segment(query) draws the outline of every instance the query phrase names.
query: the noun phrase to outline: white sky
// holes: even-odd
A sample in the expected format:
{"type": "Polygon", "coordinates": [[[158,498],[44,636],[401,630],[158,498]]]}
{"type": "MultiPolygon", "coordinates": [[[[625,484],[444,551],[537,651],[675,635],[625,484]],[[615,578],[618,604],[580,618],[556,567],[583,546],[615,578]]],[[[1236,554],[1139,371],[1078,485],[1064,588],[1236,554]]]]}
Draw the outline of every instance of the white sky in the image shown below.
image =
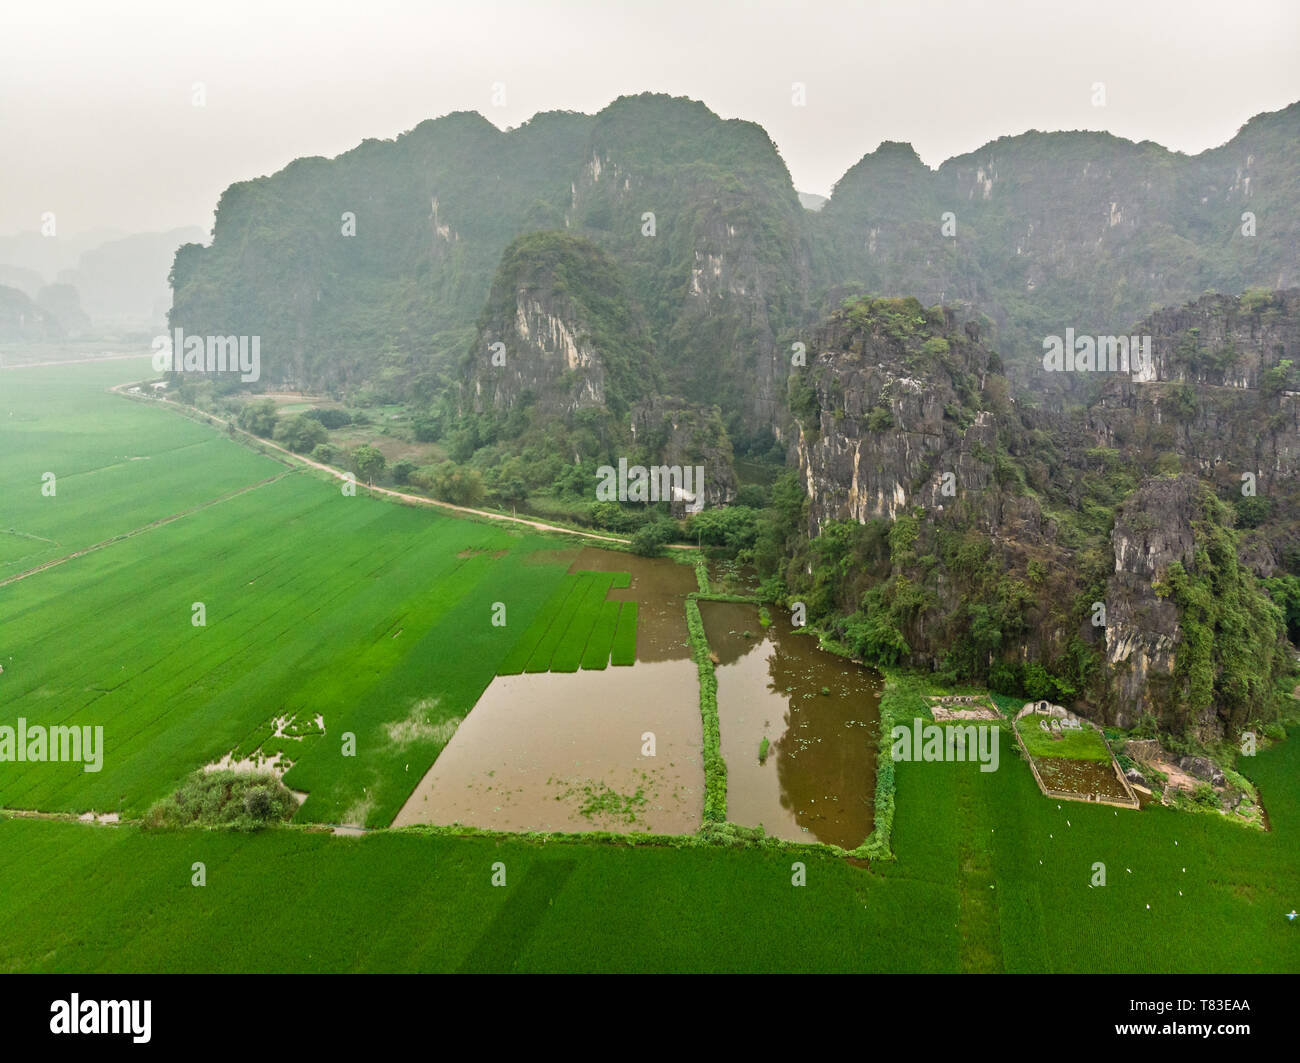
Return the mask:
{"type": "Polygon", "coordinates": [[[1225,142],[1250,116],[1300,100],[1300,0],[970,0],[918,0],[804,3],[725,0],[580,0],[404,3],[387,0],[80,2],[0,0],[0,234],[38,229],[42,211],[57,212],[60,236],[103,226],[137,232],[197,223],[209,229],[218,195],[231,182],[273,172],[300,155],[337,155],[367,137],[389,138],[450,110],[478,110],[500,127],[517,125],[541,109],[594,112],[619,95],[650,90],[698,98],[722,116],[756,120],[773,136],[800,190],[826,194],[845,170],[884,139],[910,141],[931,167],[1004,134],[1040,129],[1103,129],[1191,153],[1225,142]],[[1106,82],[1107,106],[1091,106],[1092,83],[1106,82]],[[191,84],[206,84],[207,107],[191,106],[191,84]],[[807,84],[807,106],[791,105],[793,81],[807,84]],[[492,82],[506,83],[506,107],[492,107],[492,82]]]}

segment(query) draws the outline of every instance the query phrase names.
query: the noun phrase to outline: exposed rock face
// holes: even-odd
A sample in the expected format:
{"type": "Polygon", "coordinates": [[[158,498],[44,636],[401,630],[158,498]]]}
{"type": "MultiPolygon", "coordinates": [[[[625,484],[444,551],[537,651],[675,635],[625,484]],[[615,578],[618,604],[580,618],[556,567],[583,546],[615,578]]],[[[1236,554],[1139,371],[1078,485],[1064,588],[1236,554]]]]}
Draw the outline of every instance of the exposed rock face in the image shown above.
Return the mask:
{"type": "Polygon", "coordinates": [[[1016,594],[1033,561],[1042,595],[1014,619],[1005,650],[1018,665],[1064,654],[1072,639],[1094,640],[1097,633],[1076,623],[1053,603],[1072,600],[1081,591],[1079,567],[1058,541],[1058,525],[1013,478],[998,479],[999,460],[1008,473],[1007,441],[1028,446],[1021,412],[1007,397],[997,355],[981,343],[979,326],[945,309],[924,310],[915,300],[864,300],[844,306],[816,336],[809,366],[791,377],[791,406],[797,420],[792,450],[809,500],[809,532],[816,537],[832,521],[879,522],[885,527],[911,521],[917,529],[914,549],[891,548],[877,563],[879,575],[911,602],[895,620],[907,647],[906,664],[935,670],[951,667],[952,643],[1006,594],[1016,594]],[[968,543],[981,555],[978,564],[964,556],[958,542],[968,543]]]}
{"type": "Polygon", "coordinates": [[[1157,596],[1151,584],[1165,576],[1171,562],[1189,563],[1194,549],[1192,522],[1197,516],[1195,482],[1189,478],[1147,481],[1121,508],[1111,536],[1116,569],[1108,584],[1106,602],[1106,660],[1110,670],[1115,720],[1119,727],[1132,727],[1143,714],[1153,711],[1152,684],[1172,676],[1180,631],[1178,607],[1168,598],[1157,596]]]}
{"type": "MultiPolygon", "coordinates": [[[[842,313],[816,333],[806,380],[795,385],[813,388],[815,403],[796,429],[794,452],[810,500],[809,519],[814,530],[829,520],[893,519],[917,504],[940,514],[961,492],[972,499],[986,499],[997,435],[991,412],[977,409],[960,418],[963,397],[958,390],[958,381],[968,396],[989,370],[990,353],[945,316],[923,324],[923,330],[889,332],[889,323],[879,320],[860,325],[842,313]]],[[[987,524],[997,521],[996,502],[991,500],[982,516],[987,524]]],[[[926,317],[914,301],[905,314],[926,317]]]]}
{"type": "MultiPolygon", "coordinates": [[[[1300,288],[1243,297],[1206,296],[1189,305],[1157,312],[1132,330],[1152,337],[1152,374],[1144,382],[1109,373],[1087,415],[1088,430],[1101,446],[1126,451],[1147,448],[1175,453],[1188,470],[1216,484],[1225,495],[1257,497],[1276,512],[1300,512],[1300,372],[1284,367],[1287,361],[1300,367],[1300,288]]],[[[1282,542],[1256,538],[1244,544],[1243,561],[1260,575],[1274,575],[1282,542]]]]}
{"type": "MultiPolygon", "coordinates": [[[[734,500],[737,490],[732,449],[717,409],[706,409],[678,400],[654,397],[637,404],[632,411],[631,428],[634,445],[645,449],[660,465],[703,468],[703,504],[707,506],[724,505],[734,500]]],[[[698,484],[693,483],[692,490],[698,493],[698,484]]]]}
{"type": "Polygon", "coordinates": [[[882,522],[891,542],[875,552],[878,596],[865,584],[840,609],[858,616],[838,634],[895,652],[904,644],[907,663],[937,670],[953,669],[952,647],[961,645],[960,670],[1015,668],[1045,691],[1039,666],[1058,672],[1089,656],[1059,695],[1088,713],[1128,728],[1147,715],[1212,741],[1244,723],[1268,697],[1286,645],[1276,611],[1252,575],[1273,575],[1286,555],[1296,565],[1300,500],[1291,481],[1300,435],[1291,410],[1289,354],[1300,364],[1300,291],[1224,299],[1212,296],[1138,326],[1155,337],[1152,370],[1145,381],[1108,376],[1092,406],[1068,412],[1029,407],[1007,398],[994,356],[952,318],[897,299],[848,303],[821,332],[806,375],[791,380],[791,405],[798,421],[794,452],[809,501],[810,535],[818,535],[833,521],[882,522]],[[1205,354],[1231,344],[1238,375],[1227,383],[1206,382],[1205,354]],[[1265,504],[1242,506],[1241,464],[1246,464],[1265,504]],[[1189,381],[1167,378],[1190,358],[1200,367],[1189,381]],[[912,523],[902,548],[892,537],[901,521],[912,523]],[[1243,534],[1230,532],[1234,520],[1263,522],[1243,534]],[[1192,414],[1203,419],[1201,429],[1184,429],[1192,414]]]}
{"type": "Polygon", "coordinates": [[[620,264],[644,311],[666,375],[675,392],[694,402],[717,403],[751,429],[779,428],[784,418],[784,380],[777,339],[803,322],[811,280],[804,215],[784,164],[766,132],[750,122],[721,120],[701,104],[647,94],[617,101],[595,118],[584,162],[572,183],[565,224],[605,248],[620,264]],[[717,165],[716,151],[727,153],[726,167],[717,165]]]}
{"type": "MultiPolygon", "coordinates": [[[[489,302],[492,309],[482,325],[469,360],[473,407],[480,412],[488,410],[505,415],[525,398],[547,416],[569,416],[581,408],[606,405],[606,363],[592,336],[590,313],[584,304],[587,292],[571,295],[564,279],[568,256],[587,257],[592,269],[606,272],[603,279],[609,284],[615,267],[599,250],[573,238],[556,234],[557,250],[548,253],[507,255],[509,264],[500,271],[489,302]]],[[[625,299],[616,280],[612,285],[614,298],[625,299]]]]}
{"type": "Polygon", "coordinates": [[[532,407],[540,417],[567,417],[584,408],[606,407],[620,417],[640,395],[654,390],[659,377],[658,363],[638,305],[629,295],[617,266],[604,252],[585,239],[561,231],[542,231],[517,239],[505,252],[477,335],[466,362],[470,404],[475,411],[508,414],[518,406],[532,407]]]}
{"type": "Polygon", "coordinates": [[[718,408],[656,394],[661,372],[658,355],[647,333],[639,307],[622,283],[621,272],[608,255],[587,240],[564,232],[541,232],[519,238],[506,252],[467,364],[466,404],[479,414],[491,413],[505,423],[515,411],[527,412],[535,427],[557,417],[569,420],[586,409],[609,414],[602,441],[633,463],[640,454],[647,465],[704,468],[703,504],[722,505],[734,500],[737,490],[731,445],[718,408]]]}

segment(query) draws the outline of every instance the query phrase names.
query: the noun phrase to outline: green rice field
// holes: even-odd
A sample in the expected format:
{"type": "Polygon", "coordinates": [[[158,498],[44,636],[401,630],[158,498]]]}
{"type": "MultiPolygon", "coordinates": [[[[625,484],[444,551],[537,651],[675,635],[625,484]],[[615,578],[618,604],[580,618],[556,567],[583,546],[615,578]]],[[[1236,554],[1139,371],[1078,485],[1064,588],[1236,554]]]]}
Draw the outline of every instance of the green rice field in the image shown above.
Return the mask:
{"type": "MultiPolygon", "coordinates": [[[[610,663],[611,653],[620,625],[625,625],[624,641],[630,638],[635,643],[636,604],[606,601],[606,596],[612,587],[630,585],[630,573],[578,572],[566,576],[501,663],[497,674],[506,675],[543,672],[574,672],[580,668],[602,670],[610,663]]],[[[614,660],[614,664],[629,665],[634,661],[625,653],[614,660]]]]}
{"type": "MultiPolygon", "coordinates": [[[[697,836],[632,842],[573,836],[489,835],[443,828],[384,829],[495,675],[633,664],[638,607],[605,600],[627,573],[568,572],[552,537],[365,497],[255,453],[176,412],[107,394],[106,387],[146,371],[130,363],[0,371],[3,579],[64,556],[70,559],[0,588],[0,722],[79,723],[105,727],[104,770],[86,774],[79,764],[0,763],[0,808],[48,813],[117,812],[134,819],[197,768],[229,753],[280,752],[294,762],[284,782],[308,795],[293,825],[254,833],[100,825],[0,812],[0,971],[512,971],[1247,972],[1300,970],[1300,926],[1284,918],[1300,898],[1300,732],[1243,763],[1269,813],[1270,832],[1155,805],[1138,812],[1044,798],[1008,733],[996,772],[974,764],[913,761],[893,765],[892,860],[849,861],[805,845],[720,845],[697,836]],[[318,825],[350,822],[382,829],[340,837],[318,825]],[[44,471],[59,477],[55,499],[39,494],[44,471]],[[119,463],[96,465],[90,455],[121,450],[119,463]],[[806,864],[806,886],[791,885],[794,863],[806,864]],[[205,865],[206,886],[191,885],[194,863],[205,865]],[[492,886],[493,864],[505,864],[506,885],[492,886]]],[[[928,715],[928,682],[891,674],[881,706],[888,719],[928,715]]]]}
{"type": "MultiPolygon", "coordinates": [[[[6,765],[0,776],[0,807],[138,815],[189,772],[236,749],[246,756],[270,738],[272,719],[323,720],[324,731],[277,741],[293,765],[284,782],[308,794],[300,820],[386,825],[490,681],[503,657],[566,578],[563,566],[531,557],[554,540],[343,492],[257,455],[173,413],[109,395],[128,432],[165,441],[165,425],[204,436],[188,478],[201,486],[215,467],[213,494],[230,491],[241,469],[251,484],[270,471],[284,476],[0,589],[0,702],[5,720],[20,717],[35,725],[103,725],[108,756],[100,773],[85,773],[80,764],[6,765]],[[505,603],[506,625],[492,624],[492,606],[505,603]],[[342,735],[355,735],[355,756],[343,756],[342,735]],[[205,626],[194,626],[194,603],[203,603],[205,626]]],[[[72,475],[46,503],[25,503],[26,524],[69,544],[90,511],[101,524],[94,536],[128,530],[121,515],[110,521],[113,494],[139,495],[144,487],[115,480],[89,511],[78,493],[85,480],[72,475]]],[[[23,447],[0,458],[5,482],[36,496],[45,457],[23,447]]],[[[99,436],[57,430],[66,407],[57,403],[49,425],[30,434],[48,438],[71,469],[85,465],[75,446],[101,446],[99,436]]],[[[170,508],[157,499],[135,500],[128,519],[151,520],[170,508]]],[[[31,376],[46,394],[45,376],[60,369],[8,371],[4,383],[26,387],[31,376]]],[[[100,379],[81,381],[90,407],[98,411],[100,379]]],[[[182,501],[191,505],[203,493],[191,486],[182,501]]]]}
{"type": "Polygon", "coordinates": [[[1300,888],[1300,733],[1259,757],[1255,778],[1272,800],[1272,835],[1161,808],[1135,813],[1046,801],[1021,762],[986,775],[968,764],[899,764],[895,862],[864,868],[815,853],[698,846],[679,848],[392,832],[350,839],[287,829],[251,835],[187,831],[161,832],[0,818],[0,879],[6,898],[6,933],[0,937],[0,970],[83,971],[504,971],[1295,971],[1300,961],[1297,927],[1284,918],[1300,888]],[[1094,860],[1107,863],[1109,885],[1089,888],[1094,860]],[[791,886],[792,861],[807,865],[807,886],[791,886]],[[206,864],[207,886],[189,884],[195,860],[206,864]],[[506,887],[491,887],[492,864],[506,864],[506,887]]]}

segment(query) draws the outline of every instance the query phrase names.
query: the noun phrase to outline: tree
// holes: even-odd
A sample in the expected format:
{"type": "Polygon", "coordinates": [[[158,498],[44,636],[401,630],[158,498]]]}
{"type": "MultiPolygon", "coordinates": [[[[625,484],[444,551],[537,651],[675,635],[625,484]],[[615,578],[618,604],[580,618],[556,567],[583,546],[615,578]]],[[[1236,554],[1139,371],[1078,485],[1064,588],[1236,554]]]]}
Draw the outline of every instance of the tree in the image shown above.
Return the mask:
{"type": "Polygon", "coordinates": [[[733,551],[754,547],[759,532],[758,511],[738,505],[702,511],[690,517],[686,531],[686,536],[706,545],[721,546],[733,551]]]}
{"type": "Polygon", "coordinates": [[[239,425],[247,431],[264,438],[272,438],[279,418],[275,402],[268,397],[245,405],[239,416],[239,425]]]}
{"type": "Polygon", "coordinates": [[[326,442],[328,438],[325,428],[319,421],[304,415],[296,415],[280,420],[275,427],[273,434],[275,441],[282,443],[295,453],[307,453],[317,446],[326,442]]]}
{"type": "Polygon", "coordinates": [[[659,520],[644,526],[635,533],[631,540],[632,551],[641,556],[654,557],[661,553],[664,545],[676,537],[678,528],[674,522],[667,520],[659,520]]]}
{"type": "Polygon", "coordinates": [[[381,452],[366,443],[355,449],[352,453],[352,461],[355,472],[368,483],[373,483],[383,472],[386,466],[386,460],[381,452]]]}
{"type": "Polygon", "coordinates": [[[302,416],[318,421],[327,429],[335,429],[343,427],[351,423],[353,418],[345,411],[334,408],[319,408],[306,411],[302,416]]]}
{"type": "Polygon", "coordinates": [[[447,461],[434,468],[431,480],[431,488],[435,496],[443,500],[459,505],[473,505],[482,501],[485,491],[481,476],[476,469],[459,467],[452,461],[447,461]]]}
{"type": "Polygon", "coordinates": [[[527,486],[523,480],[517,477],[502,481],[497,490],[498,497],[504,504],[517,505],[524,503],[527,499],[528,493],[527,486]]]}

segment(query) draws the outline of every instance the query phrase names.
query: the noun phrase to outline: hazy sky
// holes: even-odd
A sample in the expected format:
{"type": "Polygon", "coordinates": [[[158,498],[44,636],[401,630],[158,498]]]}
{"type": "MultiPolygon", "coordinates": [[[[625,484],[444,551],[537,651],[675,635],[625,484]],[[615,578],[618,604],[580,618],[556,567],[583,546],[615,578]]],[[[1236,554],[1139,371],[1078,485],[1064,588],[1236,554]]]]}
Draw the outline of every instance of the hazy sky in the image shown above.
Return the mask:
{"type": "Polygon", "coordinates": [[[701,99],[718,114],[760,122],[775,140],[800,190],[825,194],[848,167],[884,139],[910,141],[930,166],[1001,135],[1035,129],[1101,129],[1192,153],[1226,141],[1249,117],[1300,100],[1300,0],[1044,0],[752,3],[701,0],[403,3],[380,0],[91,2],[0,0],[0,235],[39,228],[41,212],[56,211],[60,236],[103,226],[137,232],[197,223],[208,230],[219,193],[231,182],[276,171],[297,156],[338,154],[368,137],[389,138],[450,110],[476,109],[503,129],[551,108],[595,112],[619,95],[651,90],[701,99]],[[807,106],[793,106],[791,84],[805,83],[807,106]],[[191,105],[194,82],[205,84],[206,107],[191,105]],[[506,106],[492,106],[494,82],[505,83],[506,106]],[[1092,105],[1094,82],[1105,82],[1106,106],[1092,105]]]}

